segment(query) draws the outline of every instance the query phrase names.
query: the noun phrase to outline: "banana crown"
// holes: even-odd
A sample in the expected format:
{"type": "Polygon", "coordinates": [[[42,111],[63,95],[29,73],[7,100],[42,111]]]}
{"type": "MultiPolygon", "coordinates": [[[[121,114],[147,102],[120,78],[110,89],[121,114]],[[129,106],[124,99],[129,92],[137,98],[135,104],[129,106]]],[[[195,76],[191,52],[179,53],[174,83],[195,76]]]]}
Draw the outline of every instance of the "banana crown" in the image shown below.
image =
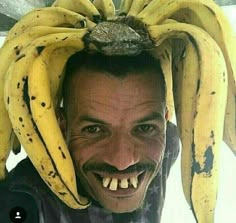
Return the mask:
{"type": "Polygon", "coordinates": [[[236,155],[236,108],[235,104],[236,92],[236,65],[235,46],[230,25],[220,8],[211,0],[122,0],[118,9],[116,10],[112,0],[56,0],[52,6],[34,10],[26,15],[10,30],[0,51],[1,62],[0,67],[0,136],[0,179],[5,179],[7,175],[6,163],[10,150],[17,152],[21,144],[40,175],[52,192],[67,205],[74,209],[80,209],[88,207],[90,203],[88,199],[80,195],[77,189],[75,173],[73,163],[59,126],[55,111],[60,105],[62,98],[61,87],[63,83],[65,65],[68,58],[76,52],[84,50],[91,51],[97,51],[107,55],[135,55],[146,50],[160,61],[167,87],[167,105],[170,116],[176,115],[178,127],[182,145],[181,163],[183,190],[187,201],[191,207],[195,218],[199,222],[213,222],[218,184],[219,154],[220,143],[222,138],[236,155]],[[49,135],[47,125],[51,128],[49,135]]]}

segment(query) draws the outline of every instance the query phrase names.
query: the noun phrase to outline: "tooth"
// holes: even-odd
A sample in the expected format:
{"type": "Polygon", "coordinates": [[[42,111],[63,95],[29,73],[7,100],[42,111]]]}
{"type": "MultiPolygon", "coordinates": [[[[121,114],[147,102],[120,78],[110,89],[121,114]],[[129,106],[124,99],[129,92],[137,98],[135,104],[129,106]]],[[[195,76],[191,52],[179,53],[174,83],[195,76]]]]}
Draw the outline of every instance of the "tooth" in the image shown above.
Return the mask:
{"type": "Polygon", "coordinates": [[[131,176],[130,181],[134,188],[137,188],[138,180],[137,176],[133,177],[132,178],[131,176]]]}
{"type": "Polygon", "coordinates": [[[128,181],[125,177],[125,179],[122,179],[119,185],[121,188],[128,188],[128,181]]]}
{"type": "Polygon", "coordinates": [[[109,189],[113,191],[116,191],[117,189],[118,183],[118,179],[116,178],[112,178],[112,181],[111,181],[109,189]]]}
{"type": "Polygon", "coordinates": [[[111,178],[105,177],[107,178],[103,178],[103,187],[108,187],[108,186],[110,182],[111,178]]]}

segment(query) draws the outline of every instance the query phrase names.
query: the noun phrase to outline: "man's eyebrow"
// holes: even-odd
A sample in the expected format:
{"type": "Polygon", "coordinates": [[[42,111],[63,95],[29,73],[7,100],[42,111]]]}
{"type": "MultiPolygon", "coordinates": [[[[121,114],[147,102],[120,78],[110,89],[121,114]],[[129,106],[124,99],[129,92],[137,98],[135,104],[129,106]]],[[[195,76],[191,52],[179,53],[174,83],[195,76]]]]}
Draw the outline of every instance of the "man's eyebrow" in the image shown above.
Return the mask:
{"type": "Polygon", "coordinates": [[[146,116],[135,121],[137,123],[141,123],[154,120],[161,121],[165,120],[164,119],[164,117],[160,114],[162,113],[157,112],[153,112],[151,113],[146,116]]]}
{"type": "Polygon", "coordinates": [[[85,121],[90,122],[101,124],[108,125],[108,123],[104,121],[97,118],[93,117],[89,115],[83,115],[79,117],[78,121],[79,123],[83,122],[87,122],[85,121]]]}

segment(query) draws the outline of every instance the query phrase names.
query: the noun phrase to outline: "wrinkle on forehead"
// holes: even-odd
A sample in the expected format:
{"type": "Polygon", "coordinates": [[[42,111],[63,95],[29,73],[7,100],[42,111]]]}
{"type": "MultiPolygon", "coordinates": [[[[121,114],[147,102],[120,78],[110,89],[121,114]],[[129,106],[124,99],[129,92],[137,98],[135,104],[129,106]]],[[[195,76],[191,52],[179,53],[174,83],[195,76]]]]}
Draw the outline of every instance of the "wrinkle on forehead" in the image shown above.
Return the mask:
{"type": "Polygon", "coordinates": [[[163,94],[160,84],[159,79],[153,74],[147,74],[147,76],[141,75],[130,74],[125,78],[121,80],[113,76],[104,74],[104,73],[95,72],[93,73],[80,74],[73,78],[71,87],[70,92],[71,97],[70,100],[70,104],[73,104],[74,109],[77,113],[80,110],[89,109],[106,113],[111,113],[116,110],[126,112],[134,110],[138,108],[142,110],[151,105],[156,107],[160,109],[164,105],[163,94]]]}

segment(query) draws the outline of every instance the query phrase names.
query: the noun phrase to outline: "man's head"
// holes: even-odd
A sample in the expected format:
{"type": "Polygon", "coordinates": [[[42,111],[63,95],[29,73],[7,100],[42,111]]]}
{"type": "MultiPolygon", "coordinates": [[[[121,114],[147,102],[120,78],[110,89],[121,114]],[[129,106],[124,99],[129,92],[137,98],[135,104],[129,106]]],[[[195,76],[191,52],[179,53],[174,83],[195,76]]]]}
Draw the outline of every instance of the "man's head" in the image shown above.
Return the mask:
{"type": "Polygon", "coordinates": [[[166,120],[165,91],[165,85],[163,75],[159,63],[146,53],[133,57],[109,57],[97,54],[93,55],[89,55],[84,53],[79,53],[71,58],[67,65],[67,73],[64,86],[64,102],[66,122],[66,139],[75,167],[79,182],[87,193],[104,208],[117,213],[131,212],[141,207],[143,201],[148,187],[154,176],[158,173],[161,163],[165,147],[166,120]]]}

